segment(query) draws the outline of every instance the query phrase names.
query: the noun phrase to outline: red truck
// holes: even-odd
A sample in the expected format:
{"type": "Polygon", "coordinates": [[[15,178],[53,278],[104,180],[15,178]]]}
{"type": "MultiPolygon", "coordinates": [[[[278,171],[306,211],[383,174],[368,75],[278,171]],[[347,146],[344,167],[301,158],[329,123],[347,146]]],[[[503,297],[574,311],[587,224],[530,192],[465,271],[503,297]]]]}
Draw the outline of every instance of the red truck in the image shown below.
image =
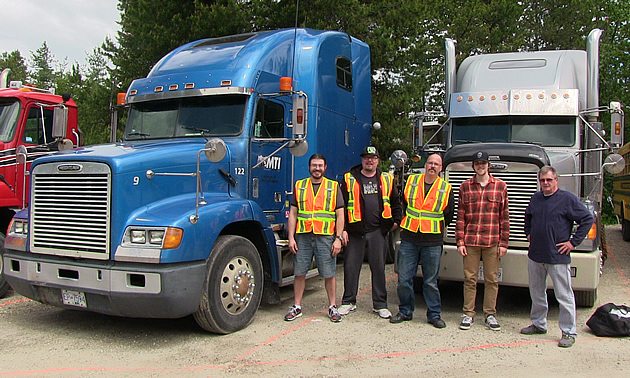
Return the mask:
{"type": "MultiPolygon", "coordinates": [[[[5,68],[0,75],[0,255],[4,253],[5,232],[15,212],[25,207],[28,203],[28,192],[30,165],[35,158],[61,150],[69,149],[80,144],[81,136],[78,128],[76,103],[71,99],[69,94],[55,95],[53,90],[46,90],[26,85],[19,81],[8,81],[10,70],[5,68]]],[[[9,286],[4,278],[2,258],[0,258],[0,298],[5,294],[9,286]]]]}

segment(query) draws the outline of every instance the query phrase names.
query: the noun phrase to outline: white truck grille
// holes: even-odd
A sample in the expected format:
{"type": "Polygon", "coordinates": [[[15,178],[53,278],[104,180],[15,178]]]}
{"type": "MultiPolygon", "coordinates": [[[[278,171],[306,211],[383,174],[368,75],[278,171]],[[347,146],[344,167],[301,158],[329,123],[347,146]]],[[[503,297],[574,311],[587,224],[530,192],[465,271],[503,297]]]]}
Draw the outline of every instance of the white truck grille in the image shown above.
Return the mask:
{"type": "Polygon", "coordinates": [[[30,251],[37,253],[103,259],[109,259],[110,213],[110,195],[111,169],[103,163],[83,162],[74,162],[60,163],[39,164],[32,172],[32,181],[30,225],[30,251]]]}

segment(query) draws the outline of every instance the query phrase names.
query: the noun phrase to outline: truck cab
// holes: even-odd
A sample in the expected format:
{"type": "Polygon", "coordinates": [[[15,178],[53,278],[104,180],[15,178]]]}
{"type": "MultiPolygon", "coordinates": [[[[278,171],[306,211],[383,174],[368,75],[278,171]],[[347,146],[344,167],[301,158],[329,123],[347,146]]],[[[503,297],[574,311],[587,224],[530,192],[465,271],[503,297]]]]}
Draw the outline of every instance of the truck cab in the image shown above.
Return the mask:
{"type": "MultiPolygon", "coordinates": [[[[31,164],[35,158],[47,155],[57,151],[80,145],[80,133],[77,122],[77,107],[74,101],[67,96],[55,95],[53,91],[40,89],[26,85],[19,81],[8,81],[10,70],[4,69],[0,75],[0,245],[4,244],[5,233],[12,218],[17,211],[26,207],[28,203],[28,190],[31,164]]],[[[0,261],[0,297],[7,291],[8,285],[2,272],[2,265],[0,261]]]]}
{"type": "Polygon", "coordinates": [[[29,230],[11,233],[4,258],[6,278],[19,293],[39,301],[59,306],[121,316],[175,318],[193,314],[201,327],[214,333],[231,333],[250,324],[262,299],[271,304],[279,301],[278,287],[292,282],[293,269],[285,231],[294,181],[308,176],[308,157],[316,152],[328,157],[327,178],[338,179],[358,158],[363,147],[369,143],[371,126],[370,59],[368,45],[344,33],[306,29],[287,29],[198,40],[179,47],[159,60],[146,77],[133,82],[125,95],[129,110],[122,142],[79,148],[39,159],[33,167],[32,206],[14,218],[12,230],[29,230]],[[52,187],[65,189],[51,194],[52,187]]]}

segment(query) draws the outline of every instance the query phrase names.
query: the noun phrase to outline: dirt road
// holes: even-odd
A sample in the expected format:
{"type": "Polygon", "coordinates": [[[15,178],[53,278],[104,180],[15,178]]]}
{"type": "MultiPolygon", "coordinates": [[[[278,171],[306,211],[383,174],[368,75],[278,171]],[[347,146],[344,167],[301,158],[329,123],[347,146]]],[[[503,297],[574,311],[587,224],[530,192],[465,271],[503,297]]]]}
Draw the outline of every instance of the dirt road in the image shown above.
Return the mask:
{"type": "MultiPolygon", "coordinates": [[[[128,319],[54,308],[25,299],[11,291],[8,297],[0,299],[0,376],[35,376],[58,377],[109,376],[186,377],[239,375],[288,376],[472,376],[609,376],[618,373],[626,374],[630,366],[630,339],[596,338],[584,324],[596,308],[579,308],[578,313],[578,340],[571,349],[557,348],[560,331],[557,327],[558,305],[551,299],[549,334],[526,336],[519,334],[519,329],[529,324],[530,301],[527,289],[501,287],[498,306],[502,331],[489,331],[478,320],[469,331],[458,330],[462,298],[461,283],[440,283],[443,299],[443,315],[448,327],[439,331],[426,323],[424,303],[420,295],[413,321],[393,325],[371,313],[371,296],[368,267],[364,265],[357,311],[343,318],[342,323],[332,324],[325,314],[325,293],[322,279],[308,280],[303,317],[293,322],[283,322],[283,315],[292,303],[292,287],[282,289],[283,305],[261,308],[251,326],[235,334],[219,336],[203,332],[191,317],[175,320],[128,319]]],[[[620,226],[606,228],[611,254],[606,263],[599,290],[598,306],[605,303],[630,304],[630,244],[621,240],[620,226]]],[[[396,278],[392,265],[388,265],[388,287],[390,310],[397,311],[396,278]]],[[[338,265],[338,297],[342,295],[343,269],[338,265]]]]}

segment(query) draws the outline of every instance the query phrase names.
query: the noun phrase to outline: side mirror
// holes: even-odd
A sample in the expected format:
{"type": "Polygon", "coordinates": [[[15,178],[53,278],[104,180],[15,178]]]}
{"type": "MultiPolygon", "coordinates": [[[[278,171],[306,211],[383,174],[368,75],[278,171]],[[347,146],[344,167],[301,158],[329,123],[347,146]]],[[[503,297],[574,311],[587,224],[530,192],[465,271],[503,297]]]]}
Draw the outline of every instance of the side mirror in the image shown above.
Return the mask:
{"type": "Polygon", "coordinates": [[[205,155],[208,160],[215,163],[221,161],[226,155],[227,151],[227,147],[225,143],[222,139],[218,138],[213,138],[206,142],[204,150],[205,155]]]}
{"type": "Polygon", "coordinates": [[[611,133],[610,140],[611,144],[619,146],[623,145],[624,141],[624,113],[621,106],[620,102],[611,102],[610,106],[611,110],[611,133]]]}
{"type": "Polygon", "coordinates": [[[294,127],[292,132],[294,137],[298,135],[305,135],[307,130],[307,120],[308,104],[308,100],[306,96],[293,97],[292,125],[294,127]]]}
{"type": "Polygon", "coordinates": [[[55,107],[53,113],[52,137],[56,139],[61,139],[66,137],[67,124],[68,114],[68,109],[64,107],[63,108],[55,107]]]}
{"type": "Polygon", "coordinates": [[[25,146],[23,145],[19,145],[16,149],[16,159],[18,164],[26,164],[27,160],[27,150],[25,146]]]}

